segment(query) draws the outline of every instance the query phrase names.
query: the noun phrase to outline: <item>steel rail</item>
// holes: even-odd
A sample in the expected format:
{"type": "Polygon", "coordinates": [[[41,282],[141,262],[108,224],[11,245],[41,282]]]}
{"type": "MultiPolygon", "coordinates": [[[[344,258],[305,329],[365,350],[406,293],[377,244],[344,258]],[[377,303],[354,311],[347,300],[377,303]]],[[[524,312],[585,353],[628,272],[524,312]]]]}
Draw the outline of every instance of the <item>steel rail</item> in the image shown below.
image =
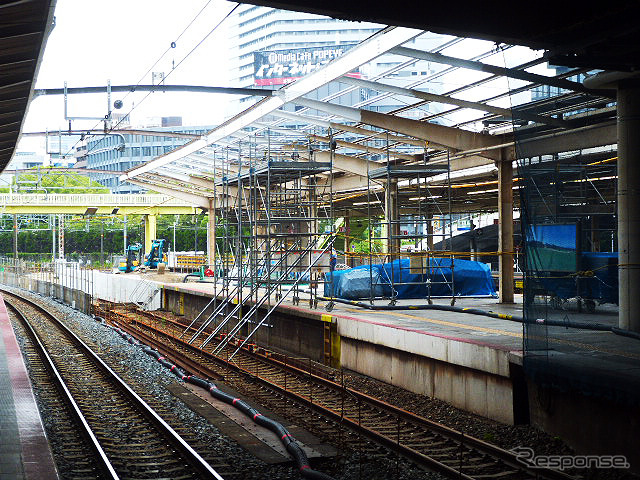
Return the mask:
{"type": "MultiPolygon", "coordinates": [[[[5,304],[13,310],[31,338],[31,341],[46,369],[48,369],[52,378],[65,402],[69,405],[72,415],[75,419],[82,434],[88,441],[89,448],[94,452],[95,456],[98,460],[98,466],[106,477],[114,480],[119,478],[107,456],[84,416],[49,354],[40,339],[40,338],[23,312],[15,305],[10,301],[5,298],[5,304]]],[[[3,290],[3,296],[7,294],[3,290]]]]}
{"type": "Polygon", "coordinates": [[[169,425],[122,379],[86,344],[70,329],[39,304],[19,295],[0,290],[3,295],[9,295],[17,298],[36,310],[47,318],[67,336],[87,357],[91,359],[98,368],[103,371],[116,386],[127,396],[130,403],[152,424],[158,429],[173,446],[203,479],[224,480],[221,476],[169,425]]]}
{"type": "MultiPolygon", "coordinates": [[[[527,474],[534,478],[546,478],[556,480],[568,480],[574,478],[560,471],[548,469],[531,469],[517,459],[516,455],[501,448],[395,406],[383,401],[337,383],[295,366],[276,359],[278,353],[268,356],[249,351],[243,348],[242,353],[266,364],[310,380],[339,393],[345,393],[357,399],[359,403],[368,404],[392,414],[401,419],[441,435],[453,441],[502,461],[505,465],[527,474]]],[[[178,345],[220,365],[251,377],[264,385],[308,406],[328,417],[347,425],[386,447],[405,456],[415,462],[454,478],[474,478],[410,447],[401,444],[392,438],[367,427],[340,412],[314,402],[311,398],[300,395],[258,375],[254,372],[200,348],[179,340],[178,345]]],[[[122,323],[118,326],[143,342],[153,342],[163,349],[163,354],[170,355],[176,365],[189,369],[189,364],[197,363],[187,355],[168,345],[137,328],[122,323]]],[[[137,324],[175,340],[173,336],[148,324],[130,319],[126,319],[133,324],[137,324]]],[[[200,373],[205,373],[212,378],[220,377],[220,374],[206,366],[198,365],[200,373]]],[[[175,324],[178,330],[184,326],[175,322],[167,321],[175,324]]]]}

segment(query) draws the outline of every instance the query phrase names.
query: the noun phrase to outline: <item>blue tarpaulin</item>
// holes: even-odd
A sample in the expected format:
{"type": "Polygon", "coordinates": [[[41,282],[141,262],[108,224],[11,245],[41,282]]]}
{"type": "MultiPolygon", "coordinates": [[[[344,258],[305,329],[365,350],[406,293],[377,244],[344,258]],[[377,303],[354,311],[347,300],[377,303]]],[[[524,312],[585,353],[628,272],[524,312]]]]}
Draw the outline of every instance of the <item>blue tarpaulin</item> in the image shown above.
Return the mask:
{"type": "Polygon", "coordinates": [[[582,271],[593,272],[593,274],[575,275],[563,275],[556,272],[549,272],[547,277],[541,274],[538,278],[546,294],[563,299],[578,297],[585,299],[597,300],[603,303],[618,304],[618,252],[582,252],[580,256],[580,263],[582,271]]]}
{"type": "MultiPolygon", "coordinates": [[[[330,272],[325,274],[324,295],[351,300],[365,299],[370,297],[371,285],[373,285],[373,297],[392,297],[392,285],[396,292],[396,299],[428,298],[428,279],[431,285],[430,296],[451,296],[451,260],[443,258],[429,258],[429,273],[419,274],[410,273],[410,259],[401,259],[390,263],[369,265],[333,272],[333,284],[330,272]]],[[[453,259],[453,284],[455,296],[480,296],[496,294],[490,268],[483,263],[467,260],[453,259]]]]}

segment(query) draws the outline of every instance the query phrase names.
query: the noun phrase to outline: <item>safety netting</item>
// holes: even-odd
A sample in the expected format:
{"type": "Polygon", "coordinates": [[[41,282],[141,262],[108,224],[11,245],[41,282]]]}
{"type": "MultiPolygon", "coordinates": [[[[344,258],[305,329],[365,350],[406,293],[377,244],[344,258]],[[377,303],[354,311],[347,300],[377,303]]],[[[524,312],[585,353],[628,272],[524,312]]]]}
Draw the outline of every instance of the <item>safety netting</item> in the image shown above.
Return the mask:
{"type": "MultiPolygon", "coordinates": [[[[565,131],[559,128],[542,136],[549,142],[540,141],[540,125],[522,121],[513,128],[516,146],[518,195],[515,199],[519,210],[522,243],[516,246],[524,260],[521,266],[523,271],[524,363],[525,374],[539,385],[629,403],[637,403],[640,399],[640,376],[632,373],[639,370],[638,340],[618,334],[618,256],[616,194],[617,182],[617,145],[603,145],[579,149],[564,140],[565,131]]],[[[538,99],[538,107],[554,104],[557,108],[556,119],[587,118],[590,112],[607,107],[611,99],[557,89],[538,99]]],[[[512,109],[515,118],[521,118],[534,107],[529,105],[512,109]]],[[[582,143],[593,142],[586,132],[582,143]]]]}

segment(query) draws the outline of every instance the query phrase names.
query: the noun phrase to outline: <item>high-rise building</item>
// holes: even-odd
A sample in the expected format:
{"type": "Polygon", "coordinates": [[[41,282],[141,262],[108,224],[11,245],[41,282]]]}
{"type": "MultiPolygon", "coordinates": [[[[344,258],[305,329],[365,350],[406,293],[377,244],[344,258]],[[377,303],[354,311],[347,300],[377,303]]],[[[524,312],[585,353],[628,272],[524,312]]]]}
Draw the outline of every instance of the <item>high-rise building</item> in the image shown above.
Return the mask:
{"type": "MultiPolygon", "coordinates": [[[[79,160],[89,169],[122,172],[170,151],[190,140],[189,135],[200,135],[212,129],[212,126],[180,126],[179,117],[169,117],[160,120],[159,124],[175,124],[171,126],[154,127],[147,133],[114,133],[87,137],[83,148],[79,149],[83,155],[79,160]],[[164,131],[168,135],[161,135],[164,131]]],[[[141,193],[145,189],[127,182],[121,183],[117,175],[96,173],[90,173],[91,178],[108,188],[114,193],[141,193]]]]}
{"type": "MultiPolygon", "coordinates": [[[[310,14],[245,4],[240,6],[229,19],[229,64],[232,86],[276,89],[322,66],[380,30],[384,25],[366,22],[353,22],[310,14]]],[[[392,75],[398,77],[413,76],[416,80],[434,72],[429,62],[415,60],[409,63],[406,57],[390,54],[386,54],[365,65],[351,75],[364,78],[375,78],[377,74],[397,69],[392,75]]],[[[364,104],[364,108],[384,112],[390,111],[401,106],[396,99],[388,98],[367,104],[368,99],[376,96],[376,92],[365,88],[356,88],[340,96],[339,103],[350,105],[364,104]]],[[[426,34],[415,41],[415,48],[428,50],[442,43],[444,35],[426,34]]],[[[246,97],[229,103],[229,116],[237,113],[257,101],[257,97],[246,97]]],[[[335,94],[341,90],[336,81],[315,92],[316,100],[335,94]]],[[[420,88],[431,92],[431,86],[420,88]]]]}

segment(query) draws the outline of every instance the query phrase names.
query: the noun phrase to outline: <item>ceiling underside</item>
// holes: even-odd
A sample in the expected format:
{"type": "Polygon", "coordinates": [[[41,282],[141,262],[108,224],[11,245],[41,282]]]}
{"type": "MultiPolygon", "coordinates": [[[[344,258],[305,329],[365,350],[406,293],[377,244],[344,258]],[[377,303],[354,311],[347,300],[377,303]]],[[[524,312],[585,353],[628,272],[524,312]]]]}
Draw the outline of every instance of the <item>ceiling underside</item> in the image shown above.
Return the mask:
{"type": "Polygon", "coordinates": [[[362,214],[383,203],[381,197],[389,177],[372,175],[373,170],[389,168],[422,168],[419,181],[406,175],[398,179],[403,214],[410,214],[416,199],[444,201],[443,184],[452,185],[452,206],[455,211],[497,211],[497,162],[536,157],[552,162],[560,158],[589,155],[594,162],[615,157],[616,129],[615,92],[588,90],[582,83],[586,68],[550,69],[541,51],[506,45],[497,50],[491,42],[401,28],[383,30],[324,67],[284,87],[196,140],[128,171],[121,179],[188,200],[206,209],[212,199],[227,195],[224,184],[254,168],[263,168],[268,157],[279,162],[333,162],[333,171],[321,173],[319,182],[331,176],[335,211],[362,214]],[[353,75],[357,68],[389,53],[394,61],[374,75],[353,75]],[[451,164],[451,178],[428,170],[445,166],[451,164]]]}
{"type": "Polygon", "coordinates": [[[54,0],[2,0],[0,4],[0,171],[4,170],[14,153],[24,119],[47,36],[52,27],[54,0]]]}
{"type": "Polygon", "coordinates": [[[302,0],[243,0],[244,3],[319,14],[353,21],[372,21],[377,23],[415,28],[438,33],[488,40],[501,44],[521,45],[546,50],[546,56],[553,64],[627,71],[640,69],[640,28],[637,20],[640,16],[640,2],[630,1],[596,2],[540,1],[530,4],[519,4],[503,1],[468,2],[398,1],[392,3],[376,1],[302,0]]]}

